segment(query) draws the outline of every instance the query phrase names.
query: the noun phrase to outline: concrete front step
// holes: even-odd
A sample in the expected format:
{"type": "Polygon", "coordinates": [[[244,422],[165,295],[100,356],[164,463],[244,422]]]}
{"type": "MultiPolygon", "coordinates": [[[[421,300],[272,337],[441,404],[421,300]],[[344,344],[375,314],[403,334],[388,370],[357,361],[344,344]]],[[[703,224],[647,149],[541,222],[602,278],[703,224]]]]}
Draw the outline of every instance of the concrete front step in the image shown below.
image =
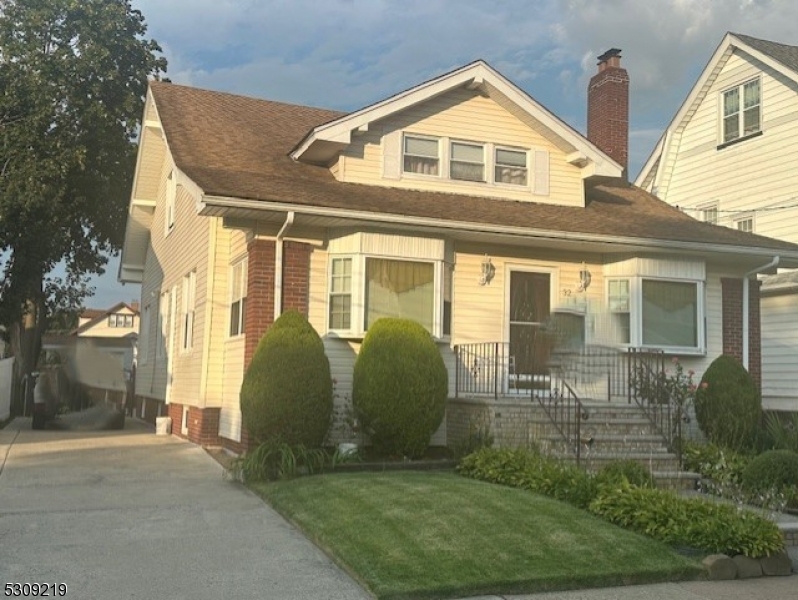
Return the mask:
{"type": "MultiPolygon", "coordinates": [[[[677,456],[671,453],[642,453],[628,452],[599,454],[587,452],[583,452],[581,456],[581,464],[590,470],[596,471],[613,462],[623,460],[633,460],[653,472],[679,472],[677,456]]],[[[565,461],[576,462],[576,454],[555,451],[549,454],[565,461]]]]}
{"type": "MultiPolygon", "coordinates": [[[[658,435],[647,435],[643,436],[631,435],[593,435],[589,432],[582,431],[582,445],[584,450],[597,454],[611,453],[616,454],[623,454],[628,452],[661,454],[670,452],[664,444],[662,437],[658,435]]],[[[565,447],[565,441],[559,432],[553,432],[545,436],[538,436],[536,440],[539,445],[551,447],[565,447]]]]}

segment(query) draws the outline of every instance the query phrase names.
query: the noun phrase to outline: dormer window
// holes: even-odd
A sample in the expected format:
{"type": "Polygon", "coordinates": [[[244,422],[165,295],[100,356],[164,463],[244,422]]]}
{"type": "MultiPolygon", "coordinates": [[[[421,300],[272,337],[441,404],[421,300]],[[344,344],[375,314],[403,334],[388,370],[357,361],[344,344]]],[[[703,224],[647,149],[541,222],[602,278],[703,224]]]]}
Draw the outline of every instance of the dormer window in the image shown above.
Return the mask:
{"type": "Polygon", "coordinates": [[[437,139],[412,136],[406,135],[404,138],[404,151],[403,168],[404,172],[438,176],[440,159],[439,156],[439,143],[437,139]]]}
{"type": "Polygon", "coordinates": [[[495,152],[495,182],[514,185],[526,186],[528,181],[527,156],[527,152],[525,151],[497,148],[495,152]]]}
{"type": "Polygon", "coordinates": [[[723,139],[724,144],[758,133],[761,129],[761,107],[760,80],[757,78],[723,92],[722,99],[722,117],[723,139]]]}
{"type": "Polygon", "coordinates": [[[454,180],[460,180],[478,182],[485,182],[485,154],[483,145],[458,142],[451,142],[450,171],[450,178],[454,180]]]}

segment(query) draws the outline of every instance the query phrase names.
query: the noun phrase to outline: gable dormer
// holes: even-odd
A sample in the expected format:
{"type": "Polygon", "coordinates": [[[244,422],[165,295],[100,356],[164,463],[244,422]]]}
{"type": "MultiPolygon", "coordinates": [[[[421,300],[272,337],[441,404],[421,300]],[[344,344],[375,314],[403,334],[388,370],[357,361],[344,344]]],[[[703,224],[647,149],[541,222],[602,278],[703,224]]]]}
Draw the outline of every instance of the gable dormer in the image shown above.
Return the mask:
{"type": "Polygon", "coordinates": [[[481,60],[351,114],[314,128],[291,153],[294,160],[328,166],[339,181],[399,188],[452,193],[571,206],[584,206],[584,179],[593,175],[622,176],[622,167],[481,60]]]}

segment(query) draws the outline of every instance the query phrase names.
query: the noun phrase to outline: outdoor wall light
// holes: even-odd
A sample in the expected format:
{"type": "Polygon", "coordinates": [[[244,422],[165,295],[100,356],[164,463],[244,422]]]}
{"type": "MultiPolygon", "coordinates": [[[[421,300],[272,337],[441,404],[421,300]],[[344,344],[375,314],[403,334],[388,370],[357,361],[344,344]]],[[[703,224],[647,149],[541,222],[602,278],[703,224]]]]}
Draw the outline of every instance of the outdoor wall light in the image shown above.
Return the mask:
{"type": "Polygon", "coordinates": [[[592,277],[590,271],[586,267],[584,261],[582,267],[579,273],[579,282],[578,291],[585,291],[589,286],[591,282],[592,277]]]}
{"type": "Polygon", "coordinates": [[[495,268],[492,264],[489,256],[485,255],[485,256],[481,264],[481,274],[479,280],[479,285],[484,286],[490,283],[493,278],[495,274],[495,268]]]}

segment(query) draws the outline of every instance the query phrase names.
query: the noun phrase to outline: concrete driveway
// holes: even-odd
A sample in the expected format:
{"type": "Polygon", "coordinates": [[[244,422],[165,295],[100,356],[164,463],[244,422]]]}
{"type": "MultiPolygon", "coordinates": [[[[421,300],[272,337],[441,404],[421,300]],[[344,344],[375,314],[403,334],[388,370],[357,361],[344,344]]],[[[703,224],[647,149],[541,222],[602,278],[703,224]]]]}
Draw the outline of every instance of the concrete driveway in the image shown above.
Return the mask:
{"type": "Polygon", "coordinates": [[[151,428],[128,418],[124,432],[32,432],[29,419],[17,419],[0,433],[0,585],[9,582],[67,583],[69,598],[84,599],[134,598],[183,599],[358,599],[370,597],[319,550],[251,492],[223,477],[223,469],[200,448],[172,437],[157,437],[151,428]]]}

